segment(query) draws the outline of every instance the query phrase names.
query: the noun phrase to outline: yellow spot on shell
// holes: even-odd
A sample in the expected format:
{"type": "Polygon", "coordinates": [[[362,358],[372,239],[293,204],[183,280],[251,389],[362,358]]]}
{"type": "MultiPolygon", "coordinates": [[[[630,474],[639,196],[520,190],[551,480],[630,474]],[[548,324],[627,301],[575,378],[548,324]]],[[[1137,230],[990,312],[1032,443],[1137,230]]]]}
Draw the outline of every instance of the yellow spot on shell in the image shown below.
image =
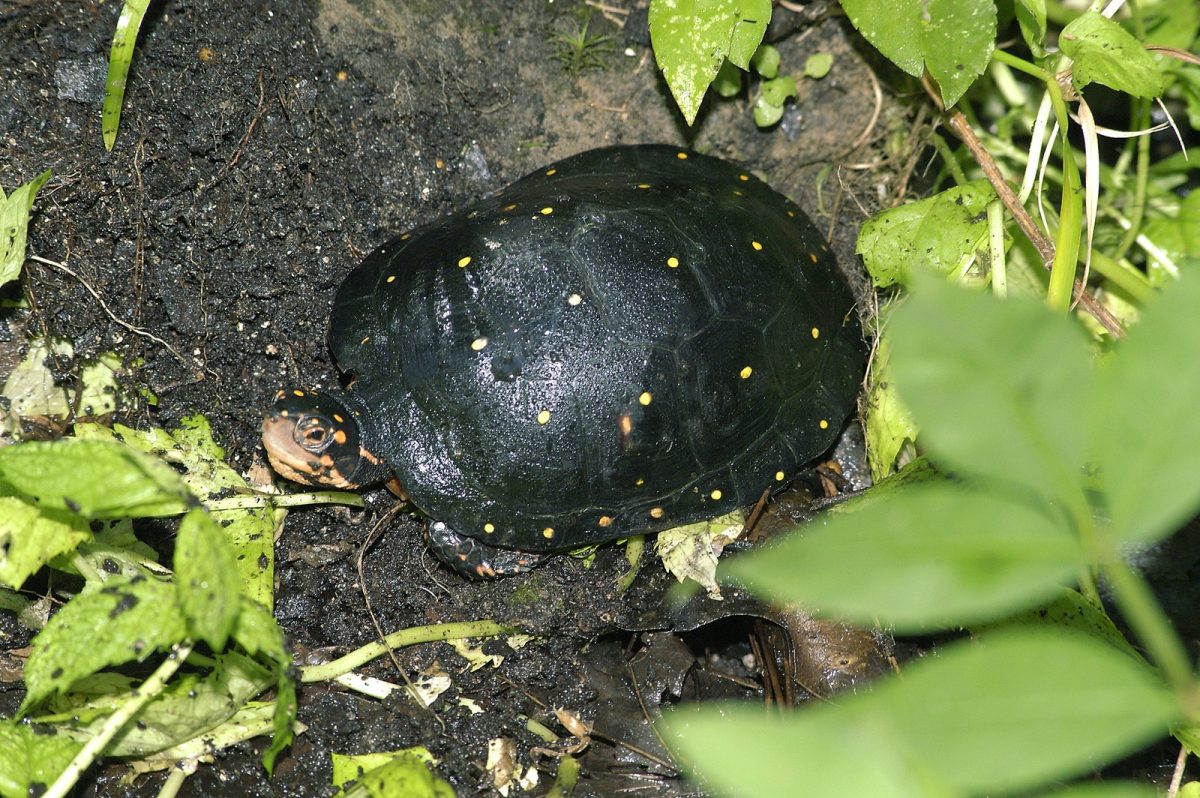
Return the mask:
{"type": "Polygon", "coordinates": [[[545,172],[546,176],[550,176],[554,175],[557,171],[557,169],[553,168],[550,169],[545,172]]]}
{"type": "Polygon", "coordinates": [[[468,256],[460,258],[457,264],[459,268],[464,268],[471,263],[472,257],[468,256]]]}
{"type": "Polygon", "coordinates": [[[738,178],[742,181],[747,181],[749,180],[749,176],[745,174],[740,174],[738,178]]]}
{"type": "Polygon", "coordinates": [[[782,471],[777,471],[775,474],[775,480],[782,482],[785,478],[786,474],[782,471]]]}
{"type": "Polygon", "coordinates": [[[640,477],[635,480],[635,486],[639,487],[643,485],[644,485],[645,481],[644,478],[640,477]]]}
{"type": "Polygon", "coordinates": [[[763,245],[757,241],[752,241],[751,244],[753,248],[757,251],[761,251],[763,249],[763,245]]]}
{"type": "Polygon", "coordinates": [[[819,338],[820,334],[819,328],[813,327],[811,330],[811,335],[814,340],[819,338]]]}
{"type": "Polygon", "coordinates": [[[647,406],[651,404],[653,397],[652,392],[646,391],[641,393],[638,400],[642,406],[647,406]]]}
{"type": "Polygon", "coordinates": [[[297,397],[303,397],[307,394],[304,390],[295,389],[292,394],[297,397]]]}
{"type": "Polygon", "coordinates": [[[743,379],[747,379],[752,375],[753,371],[751,366],[744,366],[739,373],[739,376],[743,379]]]}
{"type": "Polygon", "coordinates": [[[512,203],[502,207],[502,211],[506,212],[510,212],[516,209],[517,205],[516,203],[512,203]]]}
{"type": "Polygon", "coordinates": [[[408,240],[411,236],[411,234],[409,233],[405,233],[400,236],[400,240],[405,241],[403,240],[408,240]]]}
{"type": "Polygon", "coordinates": [[[676,157],[681,160],[685,160],[688,158],[688,154],[685,152],[680,151],[682,152],[677,152],[677,156],[676,157]]]}
{"type": "Polygon", "coordinates": [[[549,215],[553,212],[553,208],[549,206],[543,208],[538,212],[543,215],[549,215]]]}
{"type": "Polygon", "coordinates": [[[714,489],[710,494],[711,499],[715,501],[720,500],[723,495],[722,491],[718,489],[714,489]]]}
{"type": "Polygon", "coordinates": [[[370,336],[366,336],[360,341],[360,345],[364,345],[368,343],[370,340],[370,336]]]}
{"type": "Polygon", "coordinates": [[[552,527],[547,527],[542,530],[542,534],[544,538],[550,539],[554,537],[555,531],[552,527]]]}
{"type": "Polygon", "coordinates": [[[551,411],[544,409],[538,413],[537,417],[537,421],[540,425],[544,425],[548,423],[551,417],[551,411]]]}
{"type": "Polygon", "coordinates": [[[663,517],[665,513],[662,507],[654,507],[650,509],[649,514],[652,518],[659,519],[663,517]]]}
{"type": "Polygon", "coordinates": [[[471,349],[475,351],[480,351],[486,347],[488,343],[488,339],[485,337],[479,337],[472,341],[471,345],[471,349]]]}
{"type": "Polygon", "coordinates": [[[819,423],[820,429],[824,430],[829,427],[829,422],[825,419],[821,419],[819,423]]]}
{"type": "Polygon", "coordinates": [[[678,268],[679,264],[679,261],[677,257],[672,256],[667,259],[666,262],[669,268],[678,268]]]}
{"type": "Polygon", "coordinates": [[[740,190],[735,189],[733,192],[734,195],[740,197],[744,196],[744,192],[740,190]]]}
{"type": "Polygon", "coordinates": [[[339,424],[344,423],[344,419],[340,414],[334,413],[333,416],[334,420],[339,423],[339,424]]]}
{"type": "Polygon", "coordinates": [[[386,280],[387,283],[392,283],[396,280],[396,276],[394,275],[389,275],[386,280]]]}
{"type": "Polygon", "coordinates": [[[817,255],[814,253],[809,253],[809,256],[812,263],[817,263],[818,261],[817,255]]]}
{"type": "Polygon", "coordinates": [[[577,293],[573,293],[568,296],[567,301],[568,305],[573,306],[578,306],[582,301],[582,296],[577,293]]]}
{"type": "Polygon", "coordinates": [[[790,217],[795,217],[796,213],[792,210],[787,210],[787,215],[790,217]]]}
{"type": "Polygon", "coordinates": [[[483,525],[483,529],[485,533],[491,534],[495,532],[495,527],[492,523],[488,522],[483,525]]]}
{"type": "Polygon", "coordinates": [[[605,528],[611,525],[613,521],[612,516],[602,515],[598,520],[598,525],[603,528],[605,528]]]}
{"type": "Polygon", "coordinates": [[[639,189],[647,189],[651,188],[651,184],[646,183],[642,183],[637,185],[638,190],[639,189]]]}

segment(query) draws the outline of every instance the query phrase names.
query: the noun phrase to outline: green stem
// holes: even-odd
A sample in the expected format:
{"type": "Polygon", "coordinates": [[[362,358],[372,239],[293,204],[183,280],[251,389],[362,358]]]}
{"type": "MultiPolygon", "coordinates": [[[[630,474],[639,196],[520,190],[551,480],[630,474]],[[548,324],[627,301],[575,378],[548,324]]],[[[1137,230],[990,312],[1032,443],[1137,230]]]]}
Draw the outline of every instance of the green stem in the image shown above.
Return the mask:
{"type": "Polygon", "coordinates": [[[333,504],[363,507],[364,503],[360,494],[344,491],[323,491],[291,494],[257,494],[241,495],[204,502],[205,506],[209,511],[260,508],[269,505],[276,507],[288,507],[333,504]]]}
{"type": "MultiPolygon", "coordinates": [[[[1137,155],[1137,164],[1133,196],[1129,205],[1127,214],[1130,224],[1113,257],[1119,260],[1125,256],[1134,243],[1140,230],[1146,207],[1150,160],[1150,135],[1144,134],[1137,137],[1136,145],[1137,155]]],[[[1135,98],[1132,128],[1137,129],[1145,129],[1150,123],[1150,100],[1135,98]]]]}
{"type": "Polygon", "coordinates": [[[421,643],[471,637],[490,637],[517,632],[517,628],[488,620],[478,620],[413,627],[395,632],[378,641],[361,647],[335,660],[323,664],[303,667],[300,671],[300,682],[305,683],[327,681],[350,672],[392,649],[400,648],[421,643]]]}
{"type": "Polygon", "coordinates": [[[993,59],[999,62],[1033,77],[1044,83],[1049,83],[1055,80],[1054,75],[1042,68],[1028,61],[1001,50],[994,50],[993,59]]]}
{"type": "Polygon", "coordinates": [[[1003,204],[997,199],[987,203],[987,218],[989,230],[989,244],[992,290],[996,296],[1002,298],[1007,296],[1007,284],[1004,240],[1003,204]]]}
{"type": "Polygon", "coordinates": [[[943,137],[935,132],[931,134],[931,142],[957,185],[963,185],[969,181],[957,159],[953,151],[943,137]]]}
{"type": "Polygon", "coordinates": [[[1112,283],[1115,287],[1124,292],[1131,299],[1139,303],[1144,303],[1154,294],[1154,290],[1143,273],[1123,260],[1119,261],[1095,249],[1092,254],[1092,265],[1095,271],[1112,283]]]}

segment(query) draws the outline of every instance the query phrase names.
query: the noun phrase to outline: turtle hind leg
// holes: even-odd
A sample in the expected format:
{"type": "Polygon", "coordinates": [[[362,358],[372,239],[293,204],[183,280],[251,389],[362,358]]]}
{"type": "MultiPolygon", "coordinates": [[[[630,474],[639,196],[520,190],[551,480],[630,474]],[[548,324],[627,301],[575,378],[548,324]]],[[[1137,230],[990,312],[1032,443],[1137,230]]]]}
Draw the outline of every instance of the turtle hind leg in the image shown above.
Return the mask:
{"type": "Polygon", "coordinates": [[[468,579],[489,579],[514,575],[532,570],[546,560],[549,555],[517,551],[493,546],[471,537],[459,534],[442,521],[431,521],[427,527],[427,537],[430,548],[440,560],[468,579]]]}

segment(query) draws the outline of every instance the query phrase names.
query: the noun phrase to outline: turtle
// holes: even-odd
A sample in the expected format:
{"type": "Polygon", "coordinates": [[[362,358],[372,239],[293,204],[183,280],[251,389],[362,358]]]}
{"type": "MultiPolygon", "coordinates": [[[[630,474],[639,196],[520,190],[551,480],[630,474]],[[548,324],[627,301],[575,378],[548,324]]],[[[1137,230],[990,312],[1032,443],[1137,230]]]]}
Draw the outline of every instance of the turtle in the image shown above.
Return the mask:
{"type": "Polygon", "coordinates": [[[592,149],[543,168],[456,213],[397,236],[378,247],[348,274],[335,295],[327,342],[344,379],[342,392],[282,389],[263,422],[263,443],[276,472],[296,482],[350,489],[391,480],[427,520],[427,539],[438,556],[467,576],[490,577],[528,570],[549,554],[722,515],[784,485],[799,469],[830,448],[856,405],[867,357],[854,293],[825,242],[799,206],[735,163],[665,144],[592,149]]]}

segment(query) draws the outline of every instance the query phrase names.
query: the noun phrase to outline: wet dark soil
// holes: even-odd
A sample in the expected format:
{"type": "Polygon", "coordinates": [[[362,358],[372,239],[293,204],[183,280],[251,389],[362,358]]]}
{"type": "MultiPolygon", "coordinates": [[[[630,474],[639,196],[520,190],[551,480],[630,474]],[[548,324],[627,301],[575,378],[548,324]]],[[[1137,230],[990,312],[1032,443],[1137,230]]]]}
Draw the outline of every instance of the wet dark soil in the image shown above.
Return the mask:
{"type": "MultiPolygon", "coordinates": [[[[589,30],[613,38],[601,70],[572,75],[556,59],[556,35],[575,29],[578,9],[569,3],[520,0],[328,0],[324,2],[169,0],[153,3],[139,38],[116,148],[107,154],[101,143],[100,110],[108,50],[120,3],[23,0],[0,5],[0,184],[10,190],[50,167],[55,174],[40,195],[28,242],[32,260],[11,299],[26,299],[28,309],[7,311],[0,342],[10,363],[29,334],[49,334],[73,340],[79,359],[114,350],[125,359],[127,388],[148,387],[158,403],[137,405],[127,423],[168,426],[196,410],[208,415],[234,466],[246,472],[262,464],[259,430],[262,410],[281,385],[332,386],[338,381],[325,344],[325,323],[335,287],[364,254],[393,235],[491,191],[550,161],[605,143],[680,143],[745,163],[807,209],[852,269],[854,232],[879,195],[873,147],[886,132],[888,110],[860,149],[851,146],[871,123],[877,99],[844,19],[803,20],[780,9],[773,30],[787,70],[799,72],[809,54],[831,52],[835,67],[823,81],[802,80],[799,99],[775,130],[755,129],[747,96],[707,104],[693,130],[683,125],[649,51],[644,4],[617,2],[623,27],[594,12],[589,30]]],[[[498,641],[484,647],[505,661],[473,672],[447,644],[420,646],[397,654],[409,676],[438,667],[453,675],[453,688],[429,713],[401,700],[375,701],[322,684],[301,691],[301,719],[307,726],[268,781],[257,760],[261,743],[234,747],[186,781],[183,795],[326,795],[329,788],[329,751],[353,753],[426,745],[460,795],[490,791],[483,767],[488,739],[512,737],[522,764],[541,764],[548,785],[555,762],[531,759],[526,715],[558,729],[550,709],[563,706],[603,725],[606,735],[650,749],[651,757],[602,741],[594,742],[577,795],[679,794],[681,787],[641,714],[703,683],[733,695],[756,696],[736,679],[684,680],[688,673],[741,669],[745,633],[718,626],[713,634],[653,635],[650,629],[704,630],[708,621],[755,611],[733,594],[720,606],[700,595],[676,610],[665,602],[669,581],[656,563],[647,564],[626,595],[614,587],[625,566],[621,550],[607,546],[591,568],[565,556],[528,575],[489,584],[467,582],[436,563],[422,545],[418,521],[404,517],[368,551],[363,584],[385,630],[447,620],[490,618],[518,624],[538,637],[520,648],[498,641]],[[630,705],[627,679],[641,677],[645,706],[630,705]],[[461,696],[483,708],[477,715],[457,702],[461,696]]],[[[369,510],[319,509],[291,513],[278,542],[277,614],[301,663],[330,657],[376,638],[364,607],[354,556],[391,498],[380,491],[368,496],[369,510]]],[[[155,794],[164,777],[152,774],[123,785],[116,765],[98,774],[85,795],[155,794]]],[[[367,671],[398,682],[389,661],[367,671]]]]}

